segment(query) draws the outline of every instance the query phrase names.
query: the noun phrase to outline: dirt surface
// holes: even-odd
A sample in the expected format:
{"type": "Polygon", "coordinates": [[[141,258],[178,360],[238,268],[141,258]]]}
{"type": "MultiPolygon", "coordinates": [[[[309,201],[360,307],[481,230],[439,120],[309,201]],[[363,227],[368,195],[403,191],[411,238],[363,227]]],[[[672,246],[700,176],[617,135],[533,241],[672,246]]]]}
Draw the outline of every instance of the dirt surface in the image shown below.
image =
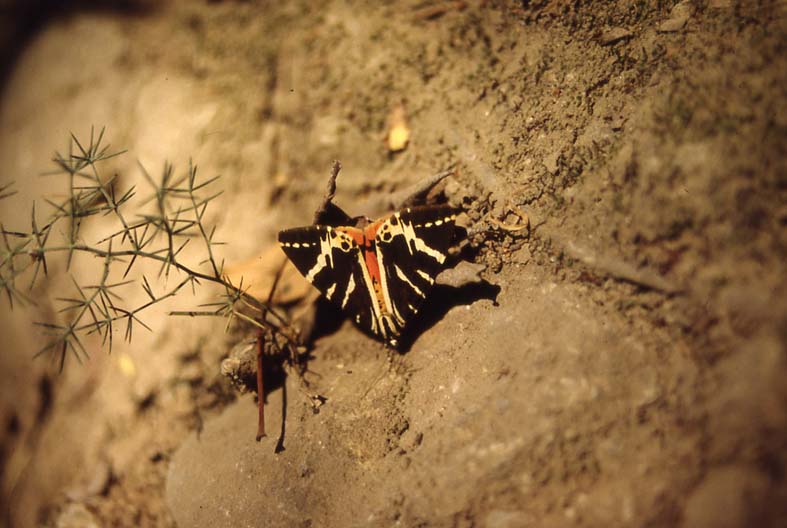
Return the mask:
{"type": "MultiPolygon", "coordinates": [[[[787,525],[787,288],[785,281],[787,205],[787,13],[783,2],[621,2],[326,2],[179,2],[114,11],[91,2],[48,19],[20,50],[6,77],[0,104],[0,184],[13,179],[20,193],[2,202],[2,223],[10,229],[27,229],[32,201],[64,192],[62,182],[37,178],[68,137],[105,124],[111,144],[130,152],[112,162],[121,189],[144,184],[137,160],[155,174],[167,159],[183,170],[191,156],[206,176],[221,174],[224,193],[205,220],[217,224],[226,263],[244,262],[268,251],[279,228],[309,224],[334,158],[343,164],[336,201],[352,214],[378,215],[384,198],[454,164],[457,172],[438,191],[445,200],[465,206],[472,236],[465,257],[483,265],[487,287],[438,292],[427,301],[409,350],[393,354],[346,322],[313,343],[306,380],[326,401],[316,410],[293,375],[267,392],[268,437],[255,443],[256,411],[252,396],[238,397],[219,369],[233,346],[254,335],[241,327],[224,334],[224,322],[165,318],[168,308],[189,308],[212,297],[210,289],[183,296],[145,318],[155,330],[105,353],[96,341],[85,365],[70,361],[62,375],[44,359],[29,359],[44,341],[30,323],[53,315],[50,299],[64,296],[70,282],[54,260],[51,283],[36,289],[37,307],[1,311],[0,504],[6,526],[643,526],[730,527],[787,525]],[[392,154],[385,144],[390,114],[402,104],[411,134],[406,149],[392,154]],[[529,215],[531,230],[505,231],[494,220],[515,224],[518,209],[529,215]]],[[[84,236],[100,238],[109,228],[96,219],[84,236]]],[[[88,261],[73,272],[88,280],[98,269],[88,261]]],[[[145,298],[140,288],[128,290],[128,302],[145,298]]]]}

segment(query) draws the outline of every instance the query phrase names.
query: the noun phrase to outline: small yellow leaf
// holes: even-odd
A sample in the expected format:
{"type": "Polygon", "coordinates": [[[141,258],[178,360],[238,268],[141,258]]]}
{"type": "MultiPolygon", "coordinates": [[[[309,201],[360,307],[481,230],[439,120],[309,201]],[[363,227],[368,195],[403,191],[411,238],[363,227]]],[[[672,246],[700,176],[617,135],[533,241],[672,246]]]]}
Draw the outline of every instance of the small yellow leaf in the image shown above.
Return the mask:
{"type": "Polygon", "coordinates": [[[125,353],[120,353],[118,356],[118,366],[120,370],[126,377],[133,378],[136,374],[136,367],[134,362],[130,355],[125,353]]]}
{"type": "Polygon", "coordinates": [[[387,147],[392,152],[397,152],[405,149],[410,139],[411,131],[407,123],[404,106],[399,104],[392,109],[388,119],[388,124],[387,147]]]}

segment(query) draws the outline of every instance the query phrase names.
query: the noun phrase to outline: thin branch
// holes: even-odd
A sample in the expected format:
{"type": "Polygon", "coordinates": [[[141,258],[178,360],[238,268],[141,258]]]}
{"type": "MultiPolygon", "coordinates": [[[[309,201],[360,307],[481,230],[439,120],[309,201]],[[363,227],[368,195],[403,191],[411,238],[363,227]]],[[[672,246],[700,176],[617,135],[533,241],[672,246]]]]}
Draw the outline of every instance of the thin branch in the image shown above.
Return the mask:
{"type": "MultiPolygon", "coordinates": [[[[174,315],[226,317],[228,326],[234,319],[245,321],[264,331],[276,345],[281,340],[293,347],[297,345],[287,319],[271,307],[273,288],[266,302],[249,295],[242,283],[235,287],[223,274],[223,261],[219,262],[214,252],[216,227],[205,225],[207,206],[223,192],[208,192],[219,176],[198,182],[197,167],[190,161],[186,176],[176,176],[173,165],[166,162],[159,178],[153,178],[140,163],[143,176],[153,189],[151,196],[141,199],[141,205],[152,204],[152,211],[130,221],[125,208],[138,195],[134,186],[120,194],[116,192],[117,176],[103,178],[98,164],[125,151],[112,151],[104,141],[105,130],[92,128],[87,142],[71,133],[65,154],[56,152],[53,161],[57,169],[46,174],[59,174],[68,177],[68,195],[61,200],[45,199],[52,209],[47,219],[41,219],[35,203],[31,207],[30,232],[10,231],[0,226],[0,287],[11,305],[27,299],[16,289],[16,279],[29,268],[33,267],[29,289],[50,272],[49,254],[66,253],[66,270],[79,255],[89,254],[103,259],[102,273],[97,283],[85,285],[73,280],[75,294],[56,299],[61,305],[57,312],[68,318],[68,323],[41,322],[50,339],[36,355],[52,350],[62,370],[68,353],[81,362],[89,356],[80,336],[96,333],[102,335],[102,344],[111,351],[114,339],[115,324],[125,322],[125,338],[131,340],[136,325],[151,330],[139,317],[146,309],[175,295],[187,285],[194,291],[197,284],[208,282],[223,286],[224,292],[219,302],[206,305],[206,310],[170,312],[174,315]],[[140,280],[146,301],[132,310],[124,306],[119,290],[135,281],[125,279],[138,259],[161,263],[160,273],[168,276],[172,270],[186,275],[176,286],[158,296],[146,275],[140,280]],[[95,215],[112,216],[118,223],[118,230],[95,243],[83,239],[81,230],[84,220],[95,215]],[[208,264],[210,271],[202,271],[183,260],[184,250],[192,238],[200,238],[206,256],[198,265],[208,264]],[[123,262],[123,279],[115,282],[108,281],[116,262],[123,262]],[[53,244],[51,235],[60,221],[68,222],[57,230],[63,237],[53,244]],[[259,319],[248,316],[239,309],[246,306],[260,313],[259,319]]],[[[335,180],[340,168],[338,161],[334,166],[327,198],[328,204],[335,193],[335,180]]],[[[13,195],[10,183],[0,186],[0,199],[13,195]]]]}
{"type": "Polygon", "coordinates": [[[18,191],[14,190],[10,190],[14,182],[10,182],[10,183],[3,185],[0,186],[0,199],[8,198],[9,197],[13,195],[17,194],[18,191]]]}

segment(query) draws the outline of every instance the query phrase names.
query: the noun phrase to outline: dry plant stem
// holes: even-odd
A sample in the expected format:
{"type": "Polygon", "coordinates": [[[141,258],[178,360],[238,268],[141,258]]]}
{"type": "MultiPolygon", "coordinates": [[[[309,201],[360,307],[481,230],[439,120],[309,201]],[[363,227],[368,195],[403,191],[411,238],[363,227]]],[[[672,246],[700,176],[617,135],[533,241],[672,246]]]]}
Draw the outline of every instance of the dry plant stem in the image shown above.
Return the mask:
{"type": "MultiPolygon", "coordinates": [[[[178,269],[190,276],[185,282],[203,280],[211,282],[225,286],[241,299],[257,310],[262,310],[262,305],[258,300],[241,289],[216,276],[210,275],[196,271],[172,259],[167,255],[142,252],[135,250],[125,250],[115,251],[110,248],[105,250],[82,244],[68,246],[47,248],[46,252],[65,251],[73,252],[78,251],[91,253],[96,256],[113,259],[126,256],[147,258],[153,260],[159,261],[165,264],[178,269]]],[[[289,325],[282,315],[266,306],[263,313],[271,314],[277,323],[283,327],[289,325]]],[[[208,315],[216,315],[216,312],[183,311],[172,311],[169,315],[185,315],[189,316],[208,315]]],[[[185,283],[178,286],[176,290],[181,288],[185,283]]],[[[287,334],[282,332],[285,337],[290,338],[287,334]]],[[[174,293],[166,296],[170,298],[174,293]]],[[[159,297],[159,301],[164,299],[159,297]]]]}
{"type": "Polygon", "coordinates": [[[320,205],[315,212],[313,222],[313,224],[318,224],[322,215],[326,212],[332,201],[335,195],[336,187],[336,180],[342,167],[340,162],[335,159],[332,165],[331,173],[324,198],[320,205]]]}
{"type": "Polygon", "coordinates": [[[256,438],[257,441],[266,436],[265,430],[264,407],[264,392],[263,369],[264,334],[264,333],[261,329],[258,331],[257,342],[258,346],[257,357],[257,371],[256,375],[257,385],[258,409],[258,428],[256,438]]]}
{"type": "MultiPolygon", "coordinates": [[[[259,441],[262,437],[266,436],[265,430],[264,409],[264,377],[263,362],[265,331],[264,326],[258,325],[257,338],[258,351],[257,354],[257,370],[256,374],[257,382],[258,406],[258,430],[256,440],[259,441]]],[[[264,307],[270,307],[277,287],[282,275],[284,268],[284,263],[278,269],[264,307]]],[[[334,172],[332,177],[333,185],[333,190],[335,190],[335,179],[341,166],[335,161],[334,168],[334,172]]],[[[271,341],[272,345],[278,347],[274,337],[271,341]]],[[[267,311],[263,311],[262,318],[266,317],[267,311]]],[[[330,187],[329,194],[332,194],[330,187]]]]}
{"type": "Polygon", "coordinates": [[[424,179],[420,181],[408,188],[393,194],[389,199],[390,205],[395,211],[416,204],[418,200],[428,193],[433,187],[447,177],[455,174],[455,169],[453,166],[448,169],[424,179]]]}

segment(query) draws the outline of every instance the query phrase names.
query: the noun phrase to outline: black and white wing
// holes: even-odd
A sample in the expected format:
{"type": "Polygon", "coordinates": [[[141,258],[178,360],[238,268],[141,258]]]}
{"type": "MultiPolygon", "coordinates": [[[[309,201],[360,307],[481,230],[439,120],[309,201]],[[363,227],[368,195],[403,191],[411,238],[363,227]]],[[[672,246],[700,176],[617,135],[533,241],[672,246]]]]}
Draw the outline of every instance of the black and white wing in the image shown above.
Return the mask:
{"type": "Polygon", "coordinates": [[[348,312],[359,325],[370,330],[377,326],[376,307],[372,305],[368,289],[362,250],[351,236],[345,232],[346,228],[335,228],[328,226],[310,226],[281,231],[278,236],[279,243],[287,256],[304,277],[310,282],[327,298],[348,312]]]}
{"type": "Polygon", "coordinates": [[[397,333],[418,310],[421,304],[434,283],[436,277],[443,269],[454,234],[457,210],[448,206],[424,206],[404,209],[389,216],[377,230],[375,238],[378,263],[382,280],[382,290],[386,307],[397,327],[397,333]]]}

